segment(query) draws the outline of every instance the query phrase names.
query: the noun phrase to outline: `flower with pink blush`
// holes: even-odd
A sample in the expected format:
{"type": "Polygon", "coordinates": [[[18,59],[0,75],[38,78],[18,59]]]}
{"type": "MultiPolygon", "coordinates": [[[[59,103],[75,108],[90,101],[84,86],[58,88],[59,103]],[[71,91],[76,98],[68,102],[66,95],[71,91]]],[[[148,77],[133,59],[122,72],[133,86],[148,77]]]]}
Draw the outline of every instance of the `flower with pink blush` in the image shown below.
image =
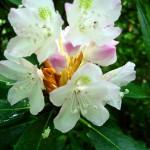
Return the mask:
{"type": "Polygon", "coordinates": [[[102,45],[105,44],[119,36],[121,32],[121,31],[119,27],[115,27],[114,23],[116,22],[120,15],[121,11],[121,0],[113,1],[115,0],[104,1],[106,0],[74,0],[73,4],[67,3],[65,4],[66,16],[67,14],[67,19],[69,26],[69,31],[67,34],[67,40],[71,41],[72,44],[76,46],[77,45],[83,45],[91,43],[89,42],[94,42],[98,45],[102,45]]]}
{"type": "Polygon", "coordinates": [[[55,11],[54,5],[52,0],[23,0],[22,3],[22,7],[16,8],[12,8],[8,16],[8,19],[14,29],[14,30],[17,35],[16,37],[12,38],[9,42],[5,52],[5,56],[8,58],[12,58],[13,59],[31,56],[31,54],[35,53],[40,64],[41,64],[48,58],[56,53],[57,45],[56,41],[59,37],[61,33],[61,29],[62,27],[63,21],[61,17],[57,11],[55,11]]]}
{"type": "Polygon", "coordinates": [[[49,58],[49,60],[52,65],[56,70],[57,72],[61,72],[66,66],[67,64],[66,59],[63,55],[57,54],[54,55],[49,58]]]}
{"type": "Polygon", "coordinates": [[[91,43],[86,49],[85,47],[84,54],[85,58],[83,58],[87,61],[91,61],[90,62],[98,64],[102,66],[107,66],[112,64],[116,62],[117,58],[116,51],[116,45],[119,43],[115,41],[113,41],[109,43],[101,46],[97,46],[95,43],[91,43]]]}

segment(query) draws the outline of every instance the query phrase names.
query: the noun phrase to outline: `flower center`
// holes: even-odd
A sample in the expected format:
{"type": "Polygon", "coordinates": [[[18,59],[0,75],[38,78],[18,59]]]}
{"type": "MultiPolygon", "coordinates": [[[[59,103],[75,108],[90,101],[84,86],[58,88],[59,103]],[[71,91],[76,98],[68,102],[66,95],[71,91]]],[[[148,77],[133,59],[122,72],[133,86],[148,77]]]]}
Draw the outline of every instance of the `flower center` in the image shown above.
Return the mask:
{"type": "Polygon", "coordinates": [[[51,18],[51,12],[49,8],[45,7],[41,7],[40,9],[39,7],[39,15],[42,20],[47,20],[50,16],[51,18]]]}
{"type": "Polygon", "coordinates": [[[72,76],[76,71],[79,67],[83,59],[83,53],[81,52],[78,56],[74,58],[70,58],[69,62],[67,67],[62,71],[61,76],[59,83],[60,86],[62,86],[66,84],[69,79],[71,79],[72,76]]]}
{"type": "Polygon", "coordinates": [[[87,76],[82,76],[78,78],[76,82],[77,87],[78,86],[82,85],[86,85],[90,83],[91,81],[89,77],[87,76]]]}

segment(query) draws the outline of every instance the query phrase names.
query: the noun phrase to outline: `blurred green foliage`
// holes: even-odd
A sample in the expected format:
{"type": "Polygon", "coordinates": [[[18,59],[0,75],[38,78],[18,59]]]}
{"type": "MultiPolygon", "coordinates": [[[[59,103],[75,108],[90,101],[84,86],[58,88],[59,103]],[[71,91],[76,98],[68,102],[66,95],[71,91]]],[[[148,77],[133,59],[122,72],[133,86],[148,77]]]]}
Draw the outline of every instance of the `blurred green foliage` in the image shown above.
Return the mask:
{"type": "MultiPolygon", "coordinates": [[[[122,0],[123,8],[121,17],[117,23],[122,29],[122,33],[118,39],[120,43],[117,50],[118,58],[117,63],[107,68],[103,68],[104,71],[118,67],[129,61],[133,61],[136,65],[137,74],[137,78],[135,82],[124,88],[124,89],[128,88],[131,92],[123,98],[123,104],[122,109],[120,112],[112,108],[108,108],[118,121],[114,121],[119,125],[123,132],[119,129],[118,125],[113,126],[110,120],[104,127],[95,129],[92,131],[89,124],[87,124],[88,128],[80,125],[83,123],[78,123],[77,127],[71,132],[64,135],[55,130],[51,132],[49,138],[45,140],[41,139],[41,134],[48,125],[52,126],[47,113],[43,114],[39,117],[33,117],[29,115],[28,111],[19,109],[19,108],[26,107],[24,102],[13,107],[11,107],[6,101],[7,92],[10,86],[11,81],[8,81],[2,77],[0,77],[0,144],[0,150],[11,149],[21,150],[28,149],[37,149],[41,150],[45,149],[60,150],[77,150],[90,149],[90,150],[94,149],[98,150],[104,148],[105,150],[110,149],[117,149],[102,136],[99,140],[99,135],[105,135],[112,140],[113,143],[118,145],[122,149],[128,148],[134,150],[146,150],[145,144],[137,142],[123,134],[132,135],[137,140],[143,141],[150,147],[150,98],[150,33],[150,4],[149,0],[122,0]],[[94,130],[98,131],[95,134],[94,130]],[[7,110],[5,113],[4,108],[7,110]]],[[[21,0],[0,0],[0,60],[5,59],[3,53],[10,38],[11,38],[15,35],[7,19],[8,14],[11,7],[17,7],[21,0]]],[[[65,21],[67,25],[64,9],[64,4],[67,0],[54,0],[56,9],[61,13],[65,21]]],[[[56,112],[53,112],[52,118],[56,112]]]]}

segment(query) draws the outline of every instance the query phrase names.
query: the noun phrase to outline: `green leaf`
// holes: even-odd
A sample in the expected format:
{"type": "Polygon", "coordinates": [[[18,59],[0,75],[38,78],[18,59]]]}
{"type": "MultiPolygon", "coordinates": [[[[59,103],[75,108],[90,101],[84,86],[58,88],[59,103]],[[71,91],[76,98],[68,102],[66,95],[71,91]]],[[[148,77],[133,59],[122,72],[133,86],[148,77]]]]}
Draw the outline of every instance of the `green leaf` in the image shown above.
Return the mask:
{"type": "Polygon", "coordinates": [[[32,123],[30,122],[26,122],[22,124],[18,124],[5,128],[1,128],[0,131],[0,150],[9,150],[13,149],[13,145],[15,144],[22,133],[25,129],[27,127],[32,123]]]}
{"type": "Polygon", "coordinates": [[[147,52],[149,60],[150,60],[150,1],[148,0],[137,0],[137,6],[139,19],[141,26],[143,34],[143,38],[145,42],[147,52]]]}
{"type": "Polygon", "coordinates": [[[150,88],[148,84],[146,83],[145,83],[141,85],[136,84],[132,83],[130,84],[125,88],[129,90],[129,93],[124,96],[128,98],[139,99],[145,99],[150,98],[150,92],[149,88],[150,88]]]}
{"type": "Polygon", "coordinates": [[[13,106],[10,105],[7,100],[0,100],[0,127],[8,126],[9,125],[14,124],[14,122],[17,122],[23,119],[24,119],[25,115],[26,116],[28,115],[24,112],[30,108],[27,106],[27,102],[25,101],[23,101],[13,106]]]}
{"type": "MultiPolygon", "coordinates": [[[[35,121],[32,125],[28,127],[20,138],[16,145],[15,144],[14,150],[28,150],[30,149],[35,150],[39,150],[41,146],[42,142],[43,144],[44,139],[42,139],[42,134],[47,127],[48,127],[49,121],[51,117],[52,113],[52,110],[49,114],[45,114],[45,115],[39,117],[37,121],[35,121]]],[[[47,147],[46,147],[46,149],[51,149],[47,147]]]]}
{"type": "Polygon", "coordinates": [[[47,139],[42,139],[39,149],[40,150],[48,150],[46,149],[55,150],[63,150],[67,147],[64,147],[67,145],[65,145],[67,140],[67,136],[62,134],[55,130],[54,132],[53,130],[47,139]]]}
{"type": "Polygon", "coordinates": [[[87,135],[91,141],[94,146],[96,150],[147,150],[146,146],[142,142],[138,142],[136,141],[132,138],[124,134],[123,133],[117,126],[112,123],[108,123],[106,124],[102,127],[95,127],[90,124],[86,121],[84,119],[84,124],[88,126],[91,130],[87,133],[87,135]]]}
{"type": "Polygon", "coordinates": [[[22,0],[8,0],[8,1],[17,6],[20,5],[22,0]]]}
{"type": "Polygon", "coordinates": [[[10,86],[14,81],[11,80],[4,77],[5,76],[0,75],[0,84],[6,84],[4,85],[10,86]]]}

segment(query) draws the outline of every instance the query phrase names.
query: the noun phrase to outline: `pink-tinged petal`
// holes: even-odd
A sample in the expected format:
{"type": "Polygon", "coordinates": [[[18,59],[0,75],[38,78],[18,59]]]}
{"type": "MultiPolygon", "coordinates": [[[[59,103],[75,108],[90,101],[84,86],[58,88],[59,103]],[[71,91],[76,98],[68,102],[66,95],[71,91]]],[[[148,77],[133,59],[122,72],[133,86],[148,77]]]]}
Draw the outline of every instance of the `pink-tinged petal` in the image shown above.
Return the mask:
{"type": "Polygon", "coordinates": [[[49,60],[52,65],[56,70],[58,72],[60,72],[66,67],[67,63],[65,57],[59,54],[56,54],[52,56],[49,58],[49,60]]]}
{"type": "Polygon", "coordinates": [[[99,63],[99,64],[103,66],[107,66],[112,64],[116,62],[117,57],[116,56],[116,47],[113,45],[107,44],[109,45],[104,45],[98,49],[100,50],[95,53],[95,58],[99,63]]]}
{"type": "Polygon", "coordinates": [[[88,54],[86,54],[86,58],[89,62],[90,61],[94,63],[96,63],[102,66],[107,66],[112,64],[116,62],[117,58],[116,51],[116,45],[119,43],[115,41],[113,41],[109,43],[101,46],[97,46],[94,44],[92,44],[88,47],[87,52],[84,52],[88,54]]]}
{"type": "Polygon", "coordinates": [[[69,42],[65,44],[65,49],[68,54],[68,55],[73,56],[71,55],[76,55],[79,51],[80,50],[80,46],[73,46],[73,44],[69,42]]]}
{"type": "Polygon", "coordinates": [[[71,10],[71,9],[73,5],[74,4],[69,3],[65,3],[65,8],[66,12],[71,10]]]}

